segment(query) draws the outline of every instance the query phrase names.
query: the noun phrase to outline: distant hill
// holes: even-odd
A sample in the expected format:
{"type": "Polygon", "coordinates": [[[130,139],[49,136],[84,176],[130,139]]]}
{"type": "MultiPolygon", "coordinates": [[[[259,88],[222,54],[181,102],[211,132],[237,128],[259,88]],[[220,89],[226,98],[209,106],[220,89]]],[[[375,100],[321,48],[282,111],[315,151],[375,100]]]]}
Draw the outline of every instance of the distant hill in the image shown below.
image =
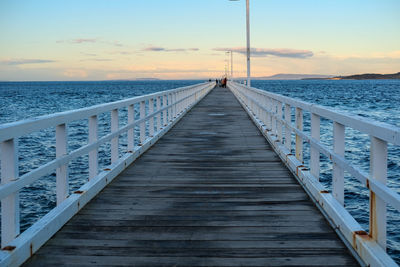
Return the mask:
{"type": "Polygon", "coordinates": [[[374,73],[361,74],[346,76],[340,76],[334,77],[331,79],[342,79],[340,80],[347,79],[361,80],[376,79],[400,79],[400,72],[392,74],[372,74],[374,73]]]}
{"type": "Polygon", "coordinates": [[[333,75],[329,75],[311,74],[276,74],[271,76],[255,77],[250,78],[253,80],[292,80],[311,79],[322,79],[331,78],[335,76],[333,75]]]}

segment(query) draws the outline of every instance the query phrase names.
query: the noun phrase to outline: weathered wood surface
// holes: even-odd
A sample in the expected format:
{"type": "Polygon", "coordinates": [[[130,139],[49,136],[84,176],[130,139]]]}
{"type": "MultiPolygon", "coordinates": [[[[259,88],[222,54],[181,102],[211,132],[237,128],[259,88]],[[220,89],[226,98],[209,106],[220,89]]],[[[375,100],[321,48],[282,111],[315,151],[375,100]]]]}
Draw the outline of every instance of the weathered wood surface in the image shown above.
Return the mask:
{"type": "Polygon", "coordinates": [[[72,219],[27,262],[27,266],[71,265],[87,266],[125,265],[134,266],[284,266],[296,265],[311,266],[334,266],[357,265],[356,262],[306,194],[262,136],[229,90],[217,87],[153,147],[128,168],[72,219]]]}

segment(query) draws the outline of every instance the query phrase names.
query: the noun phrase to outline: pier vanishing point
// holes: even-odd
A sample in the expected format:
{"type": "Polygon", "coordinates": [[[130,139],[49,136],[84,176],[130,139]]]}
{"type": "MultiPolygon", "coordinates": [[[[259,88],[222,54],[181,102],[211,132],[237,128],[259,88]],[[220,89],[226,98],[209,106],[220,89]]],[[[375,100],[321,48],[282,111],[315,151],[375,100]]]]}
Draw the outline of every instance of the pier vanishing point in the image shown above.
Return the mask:
{"type": "Polygon", "coordinates": [[[396,127],[336,112],[327,108],[252,88],[235,82],[228,82],[227,88],[216,87],[214,82],[209,82],[62,113],[53,114],[33,119],[0,126],[2,184],[0,188],[2,229],[1,266],[52,266],[56,265],[81,266],[360,266],[397,266],[386,252],[386,206],[400,207],[399,195],[386,186],[387,144],[400,145],[400,131],[396,127]],[[52,172],[56,172],[57,206],[23,233],[19,232],[19,191],[25,186],[52,172]],[[55,126],[57,158],[18,178],[17,140],[21,135],[55,126]],[[348,172],[370,190],[370,229],[366,232],[344,207],[344,172],[348,172]],[[366,174],[343,158],[346,126],[371,136],[371,172],[366,174]],[[69,191],[67,164],[72,160],[87,154],[89,175],[86,182],[79,190],[69,191]],[[72,152],[67,149],[68,122],[87,119],[88,143],[72,152]],[[333,189],[327,189],[319,182],[320,154],[327,156],[333,163],[333,189]],[[334,145],[331,149],[320,142],[320,118],[333,121],[334,145]],[[110,143],[111,166],[99,170],[99,146],[110,143]],[[110,132],[102,137],[98,136],[98,115],[110,112],[110,132]],[[310,133],[304,131],[305,113],[310,113],[310,133]],[[304,163],[305,147],[310,151],[309,166],[304,163]],[[120,119],[122,109],[126,109],[127,122],[123,124],[120,119]],[[126,136],[127,146],[121,146],[120,136],[126,136]]]}

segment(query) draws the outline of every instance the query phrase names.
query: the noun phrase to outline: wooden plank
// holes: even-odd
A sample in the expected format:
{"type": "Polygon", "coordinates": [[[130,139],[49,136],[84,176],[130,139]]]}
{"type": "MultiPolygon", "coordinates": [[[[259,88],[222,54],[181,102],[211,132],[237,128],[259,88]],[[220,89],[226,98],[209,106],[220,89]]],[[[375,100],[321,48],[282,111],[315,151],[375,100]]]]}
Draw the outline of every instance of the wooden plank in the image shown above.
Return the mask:
{"type": "Polygon", "coordinates": [[[207,257],[175,257],[171,256],[163,257],[159,256],[155,257],[109,256],[87,256],[85,255],[80,256],[74,255],[57,255],[49,257],[45,255],[37,255],[32,262],[32,266],[44,266],[39,263],[44,263],[48,265],[59,265],[61,261],[66,266],[112,266],[116,265],[121,266],[267,266],[353,266],[353,260],[336,254],[331,256],[322,255],[310,256],[300,254],[295,257],[272,257],[252,258],[247,257],[241,258],[213,257],[212,255],[207,257]]]}
{"type": "Polygon", "coordinates": [[[147,266],[159,265],[188,266],[288,266],[292,265],[303,266],[353,266],[357,264],[335,233],[257,129],[234,97],[227,89],[217,88],[194,108],[168,133],[155,145],[129,167],[61,229],[26,265],[39,266],[61,264],[65,265],[110,266],[114,265],[147,266]]]}

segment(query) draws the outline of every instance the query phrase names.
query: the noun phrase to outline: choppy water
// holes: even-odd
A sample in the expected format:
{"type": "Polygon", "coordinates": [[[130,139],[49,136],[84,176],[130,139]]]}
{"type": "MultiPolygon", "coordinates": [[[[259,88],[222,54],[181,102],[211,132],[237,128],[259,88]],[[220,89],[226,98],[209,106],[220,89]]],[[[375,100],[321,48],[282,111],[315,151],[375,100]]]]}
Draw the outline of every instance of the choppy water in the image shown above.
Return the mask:
{"type": "MultiPolygon", "coordinates": [[[[193,84],[200,81],[118,81],[114,82],[0,82],[0,124],[57,112],[85,107],[93,105],[193,84]]],[[[400,80],[369,81],[253,81],[252,86],[306,101],[346,111],[350,113],[389,123],[400,127],[400,80]]],[[[44,177],[21,191],[21,230],[25,229],[55,206],[55,174],[44,177]]],[[[55,144],[54,129],[48,129],[25,136],[19,140],[20,175],[25,173],[55,158],[55,144]]],[[[362,226],[368,229],[368,191],[353,178],[346,176],[345,191],[345,206],[362,226]]],[[[346,129],[346,148],[345,157],[366,171],[369,167],[369,137],[354,130],[346,129]]],[[[388,251],[400,264],[400,214],[389,207],[388,218],[388,251]]],[[[388,185],[400,193],[400,148],[389,145],[388,185]]],[[[79,188],[87,179],[87,155],[69,163],[71,190],[79,188]]],[[[78,127],[79,123],[85,125],[86,121],[78,121],[68,125],[69,137],[69,152],[88,142],[85,127],[78,127]]],[[[332,146],[332,126],[330,122],[321,120],[321,139],[327,146],[332,146]]],[[[321,159],[321,180],[329,189],[331,185],[331,165],[327,159],[321,159]]],[[[109,146],[105,145],[99,149],[100,167],[109,165],[109,146]]],[[[99,118],[100,137],[109,131],[109,118],[106,114],[99,118]]],[[[305,130],[310,131],[309,115],[305,114],[305,130]]],[[[120,120],[124,122],[122,110],[120,120]]],[[[309,160],[306,150],[305,161],[309,160]]],[[[121,138],[122,145],[127,141],[121,138]]]]}

